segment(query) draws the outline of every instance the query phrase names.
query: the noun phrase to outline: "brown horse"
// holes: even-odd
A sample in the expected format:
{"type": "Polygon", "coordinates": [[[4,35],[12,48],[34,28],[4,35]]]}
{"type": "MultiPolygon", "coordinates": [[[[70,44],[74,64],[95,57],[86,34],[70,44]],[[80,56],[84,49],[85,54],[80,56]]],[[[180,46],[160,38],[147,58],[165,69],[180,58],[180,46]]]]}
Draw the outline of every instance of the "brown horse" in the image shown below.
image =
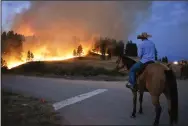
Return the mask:
{"type": "MultiPolygon", "coordinates": [[[[176,124],[178,121],[178,95],[176,78],[172,70],[168,67],[160,63],[151,62],[143,65],[143,68],[138,72],[137,73],[137,79],[136,90],[132,90],[133,96],[133,109],[131,117],[134,118],[136,117],[136,109],[137,95],[137,91],[138,91],[140,95],[139,100],[140,104],[139,113],[142,114],[142,106],[143,96],[144,92],[149,92],[150,96],[151,94],[152,103],[155,107],[155,110],[156,114],[155,119],[153,125],[156,126],[159,124],[159,121],[161,113],[161,108],[159,100],[160,95],[163,93],[167,99],[168,103],[168,111],[170,119],[170,125],[176,124]]],[[[132,65],[136,63],[136,61],[131,58],[127,56],[122,56],[121,58],[120,56],[116,62],[117,64],[117,69],[121,69],[122,68],[127,67],[128,71],[130,69],[132,65]],[[123,65],[119,67],[120,63],[121,64],[123,65]]]]}

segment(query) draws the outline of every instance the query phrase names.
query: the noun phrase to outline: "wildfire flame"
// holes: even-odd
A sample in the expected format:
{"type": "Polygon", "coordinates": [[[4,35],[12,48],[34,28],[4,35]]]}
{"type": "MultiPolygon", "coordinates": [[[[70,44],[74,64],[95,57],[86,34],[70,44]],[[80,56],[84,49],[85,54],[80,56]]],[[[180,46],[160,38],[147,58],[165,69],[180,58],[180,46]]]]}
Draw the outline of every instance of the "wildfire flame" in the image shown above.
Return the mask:
{"type": "MultiPolygon", "coordinates": [[[[35,54],[34,55],[35,57],[31,60],[34,61],[59,61],[75,58],[79,56],[74,56],[71,54],[64,56],[58,56],[50,57],[52,56],[44,57],[42,55],[38,54],[39,55],[35,54]]],[[[7,65],[8,69],[11,69],[15,67],[19,66],[28,62],[32,62],[31,61],[21,60],[23,61],[13,60],[8,60],[7,65]]],[[[88,53],[83,53],[82,56],[86,56],[87,54],[88,53]]],[[[25,57],[24,57],[25,59],[27,58],[25,57]]]]}
{"type": "MultiPolygon", "coordinates": [[[[31,37],[35,34],[34,33],[29,27],[23,27],[17,30],[16,29],[16,33],[23,34],[25,37],[26,35],[26,42],[23,43],[24,52],[22,54],[21,60],[16,59],[14,54],[11,54],[11,56],[6,57],[5,60],[7,63],[8,70],[13,68],[32,61],[27,61],[27,54],[28,50],[29,50],[33,53],[34,57],[32,60],[33,61],[60,61],[75,58],[79,56],[73,56],[73,50],[76,49],[77,44],[81,44],[83,48],[83,52],[82,56],[86,56],[87,55],[89,50],[93,53],[100,55],[103,55],[99,52],[91,50],[91,44],[93,40],[87,41],[88,42],[80,41],[74,45],[74,44],[70,42],[68,46],[68,42],[63,44],[64,45],[58,45],[61,43],[54,41],[53,44],[48,40],[49,41],[44,41],[40,40],[40,36],[39,39],[35,38],[33,38],[31,37]]],[[[106,56],[108,55],[107,53],[106,56]]]]}
{"type": "MultiPolygon", "coordinates": [[[[101,54],[103,53],[95,51],[91,50],[91,52],[99,55],[103,55],[101,54]]],[[[108,56],[108,54],[105,54],[105,56],[108,56]]]]}
{"type": "MultiPolygon", "coordinates": [[[[43,57],[42,55],[38,54],[34,54],[35,57],[34,58],[32,61],[59,61],[75,58],[79,56],[73,56],[72,54],[64,56],[60,57],[62,56],[49,57],[51,56],[47,57],[43,57]]],[[[12,60],[8,60],[7,65],[8,69],[11,69],[15,67],[19,66],[28,62],[30,61],[22,60],[24,61],[12,60]]],[[[99,55],[102,55],[102,53],[93,51],[92,49],[91,52],[99,55]]],[[[85,50],[84,49],[82,56],[86,56],[87,54],[85,50]]],[[[108,54],[104,54],[107,56],[108,56],[108,54]]],[[[24,57],[25,59],[27,58],[25,57],[24,57]]]]}

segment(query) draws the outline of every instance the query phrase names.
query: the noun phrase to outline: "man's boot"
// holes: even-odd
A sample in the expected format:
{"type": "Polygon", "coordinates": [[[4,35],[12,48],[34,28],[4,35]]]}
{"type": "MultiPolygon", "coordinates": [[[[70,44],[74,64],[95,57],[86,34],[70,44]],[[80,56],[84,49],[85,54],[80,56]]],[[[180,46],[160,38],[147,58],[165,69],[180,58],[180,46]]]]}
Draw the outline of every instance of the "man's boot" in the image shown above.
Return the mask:
{"type": "Polygon", "coordinates": [[[134,86],[130,83],[128,82],[126,85],[126,87],[132,89],[130,90],[135,90],[135,86],[134,86]]]}

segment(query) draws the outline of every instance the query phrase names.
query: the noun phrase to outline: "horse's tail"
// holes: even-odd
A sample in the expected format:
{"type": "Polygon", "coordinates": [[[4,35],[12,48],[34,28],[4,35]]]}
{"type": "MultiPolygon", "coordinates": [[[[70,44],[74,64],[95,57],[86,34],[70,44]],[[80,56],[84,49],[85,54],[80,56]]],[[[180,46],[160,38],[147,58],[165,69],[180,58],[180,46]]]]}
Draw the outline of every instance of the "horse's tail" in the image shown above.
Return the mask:
{"type": "Polygon", "coordinates": [[[167,81],[167,86],[169,87],[167,87],[169,94],[169,98],[171,99],[169,99],[171,103],[170,102],[171,106],[170,104],[171,108],[171,112],[169,113],[170,115],[171,121],[177,123],[178,121],[178,98],[177,83],[176,78],[174,72],[171,70],[165,70],[165,73],[167,81]]]}

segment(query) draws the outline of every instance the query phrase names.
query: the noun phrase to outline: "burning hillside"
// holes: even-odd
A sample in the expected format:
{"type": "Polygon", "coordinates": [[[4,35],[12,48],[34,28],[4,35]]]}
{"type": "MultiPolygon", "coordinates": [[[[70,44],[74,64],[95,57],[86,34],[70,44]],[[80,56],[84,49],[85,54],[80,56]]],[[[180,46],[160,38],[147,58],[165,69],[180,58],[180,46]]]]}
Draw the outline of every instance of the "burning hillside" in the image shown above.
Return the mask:
{"type": "MultiPolygon", "coordinates": [[[[11,50],[11,52],[9,53],[5,53],[2,55],[4,60],[6,61],[6,64],[9,69],[18,66],[27,62],[34,61],[57,61],[69,59],[74,58],[80,56],[85,56],[87,53],[89,49],[89,47],[85,45],[82,48],[81,46],[81,50],[72,46],[65,48],[65,46],[61,48],[56,47],[51,47],[48,45],[42,45],[38,44],[41,43],[35,39],[35,41],[33,41],[29,42],[30,39],[27,36],[26,41],[21,42],[23,43],[23,49],[21,53],[17,53],[18,50],[11,50]],[[74,56],[73,52],[74,48],[76,50],[76,54],[74,56]]],[[[32,39],[30,40],[33,40],[33,37],[31,37],[32,39]]],[[[12,41],[14,41],[13,39],[12,41]]],[[[12,48],[14,48],[13,46],[12,48]]],[[[5,52],[7,52],[6,50],[5,52]]]]}
{"type": "Polygon", "coordinates": [[[29,9],[25,10],[15,15],[13,20],[11,29],[17,33],[24,35],[25,39],[19,49],[17,45],[15,45],[16,49],[13,48],[13,51],[8,49],[10,53],[3,57],[7,62],[8,67],[11,68],[23,63],[27,62],[28,51],[32,52],[34,56],[32,61],[36,61],[41,60],[41,61],[52,60],[62,60],[71,58],[75,57],[73,54],[73,50],[77,48],[81,44],[83,48],[83,55],[86,55],[91,48],[95,38],[100,36],[113,38],[119,40],[127,40],[128,36],[132,33],[141,21],[147,17],[149,13],[148,9],[152,2],[135,2],[130,2],[126,1],[122,2],[118,1],[88,1],[76,1],[72,2],[64,1],[32,1],[29,9]],[[142,14],[143,19],[139,20],[139,22],[136,22],[137,16],[142,14]],[[15,55],[16,50],[18,52],[22,52],[15,55]]]}

